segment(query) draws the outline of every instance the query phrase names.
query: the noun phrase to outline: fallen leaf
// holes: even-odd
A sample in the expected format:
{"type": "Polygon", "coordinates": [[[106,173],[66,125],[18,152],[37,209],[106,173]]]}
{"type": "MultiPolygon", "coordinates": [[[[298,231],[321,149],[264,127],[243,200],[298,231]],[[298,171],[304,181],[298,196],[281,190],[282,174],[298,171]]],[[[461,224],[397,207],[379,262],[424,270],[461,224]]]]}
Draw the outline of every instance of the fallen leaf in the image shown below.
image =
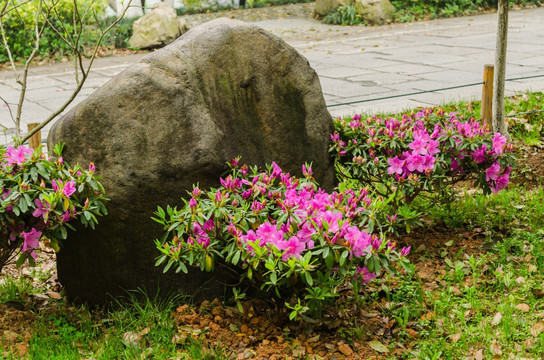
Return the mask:
{"type": "Polygon", "coordinates": [[[54,299],[59,300],[61,299],[61,297],[60,293],[52,291],[49,291],[47,294],[49,297],[54,299]]]}
{"type": "Polygon", "coordinates": [[[535,323],[534,323],[530,330],[530,332],[533,337],[537,337],[543,330],[544,332],[544,321],[540,321],[535,323]]]}
{"type": "Polygon", "coordinates": [[[500,322],[502,318],[502,314],[499,312],[497,312],[494,317],[491,323],[491,325],[498,325],[500,322]]]}
{"type": "Polygon", "coordinates": [[[339,351],[343,354],[347,356],[349,356],[353,354],[353,351],[349,345],[343,343],[338,346],[338,351],[339,351]]]}
{"type": "Polygon", "coordinates": [[[477,351],[476,352],[474,355],[474,359],[477,360],[483,360],[483,350],[481,349],[477,351]]]}
{"type": "Polygon", "coordinates": [[[451,335],[451,339],[452,343],[456,343],[460,340],[461,336],[461,333],[458,333],[451,335]]]}
{"type": "Polygon", "coordinates": [[[502,351],[501,347],[499,343],[495,341],[493,341],[490,346],[490,350],[491,354],[496,355],[502,355],[502,351]]]}
{"type": "Polygon", "coordinates": [[[135,332],[127,332],[122,335],[123,342],[125,343],[125,346],[130,347],[139,348],[139,344],[141,339],[141,335],[139,333],[135,332]]]}
{"type": "Polygon", "coordinates": [[[522,284],[525,283],[525,278],[522,276],[521,276],[517,278],[516,281],[518,284],[522,284]]]}
{"type": "Polygon", "coordinates": [[[427,312],[427,313],[421,316],[421,320],[432,320],[435,316],[435,314],[432,310],[431,312],[427,312]]]}
{"type": "Polygon", "coordinates": [[[516,309],[517,309],[523,312],[529,312],[530,310],[530,306],[527,304],[523,303],[516,305],[516,309]]]}
{"type": "Polygon", "coordinates": [[[369,341],[371,342],[367,342],[367,343],[370,347],[376,351],[383,353],[385,353],[389,352],[389,349],[379,341],[369,341]]]}
{"type": "Polygon", "coordinates": [[[527,268],[530,273],[537,271],[537,267],[535,265],[531,264],[529,264],[527,268]]]}
{"type": "Polygon", "coordinates": [[[16,342],[19,336],[19,334],[15,332],[9,330],[5,330],[3,334],[3,336],[6,340],[8,343],[12,343],[16,342]]]}

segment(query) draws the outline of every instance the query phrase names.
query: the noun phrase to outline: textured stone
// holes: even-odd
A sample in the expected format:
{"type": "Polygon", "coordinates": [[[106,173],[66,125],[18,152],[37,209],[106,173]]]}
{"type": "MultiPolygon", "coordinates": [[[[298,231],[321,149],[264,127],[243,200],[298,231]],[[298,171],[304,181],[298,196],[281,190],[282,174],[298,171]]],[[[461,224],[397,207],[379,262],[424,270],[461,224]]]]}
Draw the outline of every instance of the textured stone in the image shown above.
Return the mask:
{"type": "Polygon", "coordinates": [[[394,6],[391,4],[389,0],[355,0],[355,6],[358,13],[365,22],[370,25],[374,25],[381,24],[390,20],[391,20],[395,10],[394,6]]]}
{"type": "Polygon", "coordinates": [[[331,12],[335,10],[340,6],[345,6],[353,3],[353,0],[316,0],[314,6],[314,12],[321,17],[325,16],[331,12]]]}
{"type": "Polygon", "coordinates": [[[129,41],[129,45],[134,48],[151,48],[163,46],[169,44],[185,32],[187,27],[185,21],[178,19],[176,12],[172,7],[165,3],[161,2],[154,5],[152,11],[137,20],[133,24],[133,34],[129,41]]]}
{"type": "MultiPolygon", "coordinates": [[[[152,53],[108,82],[54,124],[48,139],[49,144],[65,142],[63,157],[72,164],[94,162],[110,201],[107,205],[109,215],[101,219],[95,231],[82,229],[70,234],[57,258],[59,279],[69,297],[92,302],[102,302],[107,299],[105,294],[122,295],[124,289],[143,287],[153,294],[159,281],[162,290],[179,289],[191,294],[205,286],[217,285],[211,274],[194,271],[188,276],[171,271],[162,276],[162,269],[153,265],[158,252],[153,241],[162,234],[161,226],[150,219],[157,206],[180,205],[182,199],[196,182],[203,188],[219,185],[219,178],[227,168],[225,162],[241,154],[243,162],[262,166],[275,160],[284,170],[300,176],[303,162],[313,162],[314,175],[324,188],[331,189],[334,183],[334,171],[327,152],[332,120],[326,108],[317,75],[304,58],[282,40],[253,25],[234,20],[218,19],[193,29],[168,46],[152,53]]],[[[222,288],[215,286],[206,296],[223,295],[222,288]]]]}

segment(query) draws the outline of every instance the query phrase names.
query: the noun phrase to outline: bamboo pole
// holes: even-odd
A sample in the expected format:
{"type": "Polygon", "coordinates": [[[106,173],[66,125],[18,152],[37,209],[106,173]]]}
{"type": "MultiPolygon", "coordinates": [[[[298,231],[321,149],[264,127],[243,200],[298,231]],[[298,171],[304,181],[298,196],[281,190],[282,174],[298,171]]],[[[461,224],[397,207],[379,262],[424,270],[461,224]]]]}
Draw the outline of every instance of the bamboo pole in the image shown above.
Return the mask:
{"type": "Polygon", "coordinates": [[[493,129],[492,119],[493,97],[494,66],[494,65],[488,64],[484,65],[483,82],[482,90],[481,109],[481,118],[482,124],[488,125],[487,126],[490,131],[493,129]]]}
{"type": "MultiPolygon", "coordinates": [[[[37,131],[29,140],[29,144],[30,148],[35,149],[41,147],[41,131],[37,131]]],[[[40,125],[40,123],[29,123],[28,126],[28,131],[31,132],[32,130],[40,125]]]]}

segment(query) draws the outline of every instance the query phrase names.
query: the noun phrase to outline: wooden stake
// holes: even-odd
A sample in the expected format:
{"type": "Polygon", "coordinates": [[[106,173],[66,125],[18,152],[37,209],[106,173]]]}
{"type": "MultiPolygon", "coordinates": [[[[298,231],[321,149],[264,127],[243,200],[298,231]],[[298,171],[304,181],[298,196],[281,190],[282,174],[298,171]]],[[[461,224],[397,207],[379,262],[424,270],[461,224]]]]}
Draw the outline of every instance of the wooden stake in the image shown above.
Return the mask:
{"type": "MultiPolygon", "coordinates": [[[[40,147],[41,147],[41,131],[38,131],[37,133],[32,136],[29,140],[29,145],[32,149],[36,149],[40,147]]],[[[35,128],[41,124],[39,123],[29,123],[28,126],[28,130],[29,132],[33,130],[35,128]]]]}
{"type": "Polygon", "coordinates": [[[493,88],[494,70],[494,66],[489,64],[484,65],[483,81],[481,105],[481,119],[482,123],[487,125],[488,129],[491,131],[493,130],[492,121],[493,88]]]}

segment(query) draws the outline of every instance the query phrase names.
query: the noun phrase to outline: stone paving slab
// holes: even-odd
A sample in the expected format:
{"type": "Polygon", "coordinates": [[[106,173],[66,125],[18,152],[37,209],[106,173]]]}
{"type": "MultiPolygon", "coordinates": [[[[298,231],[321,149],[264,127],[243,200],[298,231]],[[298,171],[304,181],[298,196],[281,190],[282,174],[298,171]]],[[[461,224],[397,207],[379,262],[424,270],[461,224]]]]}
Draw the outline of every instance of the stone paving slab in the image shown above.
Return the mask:
{"type": "MultiPolygon", "coordinates": [[[[393,96],[425,90],[429,93],[345,105],[329,108],[332,115],[336,116],[361,112],[373,113],[382,112],[393,112],[420,106],[436,105],[456,100],[480,99],[482,87],[478,86],[441,91],[432,91],[440,88],[472,83],[481,82],[484,65],[494,63],[494,55],[497,20],[497,14],[484,15],[402,24],[394,24],[377,27],[327,25],[307,17],[254,21],[257,25],[279,36],[298,50],[306,57],[319,75],[325,99],[328,105],[393,96]]],[[[510,11],[507,63],[507,78],[536,75],[544,75],[544,8],[510,11]]],[[[60,63],[30,68],[29,77],[29,92],[23,110],[23,131],[29,122],[38,122],[44,119],[67,99],[74,88],[72,64],[60,63]]],[[[134,54],[122,56],[95,59],[92,74],[71,107],[85,98],[97,88],[127,67],[141,59],[146,54],[134,54]]],[[[11,110],[15,114],[19,87],[10,71],[0,71],[0,94],[11,106],[11,110]]],[[[506,83],[506,94],[510,95],[528,89],[539,91],[544,90],[544,77],[510,82],[506,83]]],[[[7,107],[0,102],[0,125],[8,130],[0,134],[0,142],[9,141],[13,126],[7,107]]],[[[200,14],[190,19],[192,25],[206,20],[206,15],[200,14]]]]}

